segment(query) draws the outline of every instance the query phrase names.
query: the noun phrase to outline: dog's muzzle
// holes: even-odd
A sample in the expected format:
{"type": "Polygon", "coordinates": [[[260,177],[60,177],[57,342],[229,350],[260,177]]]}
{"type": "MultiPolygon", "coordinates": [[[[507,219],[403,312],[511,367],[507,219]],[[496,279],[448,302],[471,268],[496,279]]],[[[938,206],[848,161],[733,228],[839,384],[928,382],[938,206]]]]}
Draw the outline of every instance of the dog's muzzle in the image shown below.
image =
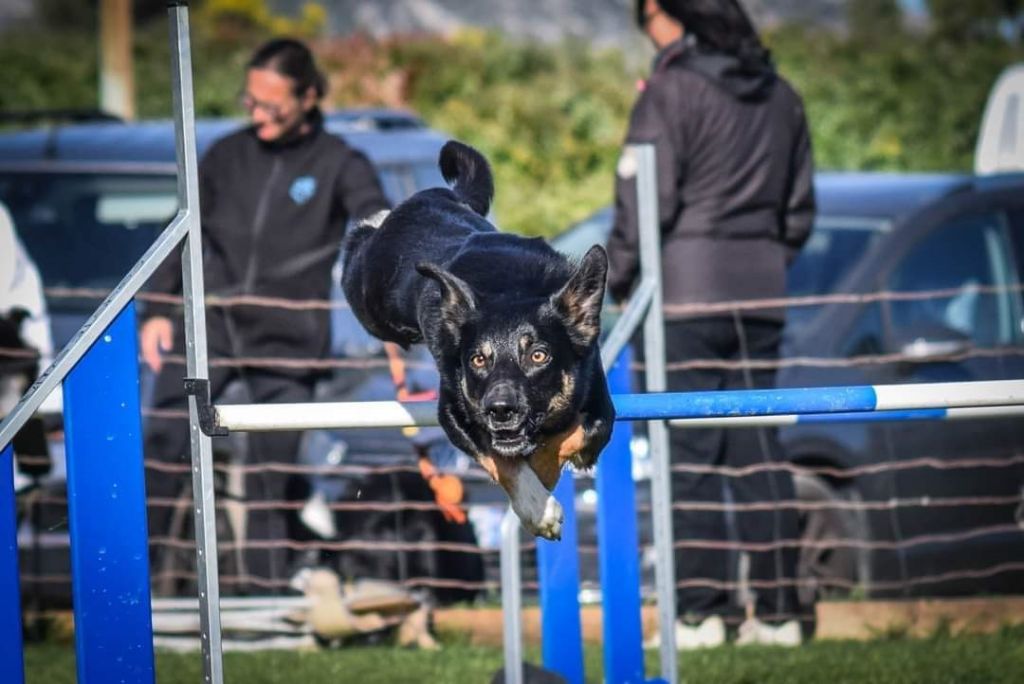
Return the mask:
{"type": "Polygon", "coordinates": [[[515,389],[508,383],[501,383],[489,388],[483,398],[482,405],[488,429],[499,438],[505,437],[512,438],[521,434],[521,430],[525,422],[526,412],[524,408],[524,404],[515,389]]]}

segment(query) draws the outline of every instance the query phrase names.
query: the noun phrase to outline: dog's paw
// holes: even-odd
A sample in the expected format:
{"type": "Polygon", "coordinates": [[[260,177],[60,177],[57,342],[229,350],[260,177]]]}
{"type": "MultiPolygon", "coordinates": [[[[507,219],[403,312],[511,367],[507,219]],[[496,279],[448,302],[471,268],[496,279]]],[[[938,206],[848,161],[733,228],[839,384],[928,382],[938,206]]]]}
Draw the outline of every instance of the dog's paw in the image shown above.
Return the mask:
{"type": "Polygon", "coordinates": [[[531,468],[524,464],[520,464],[518,478],[510,494],[512,506],[524,526],[531,534],[550,540],[560,540],[564,513],[560,504],[543,485],[531,468]]]}
{"type": "Polygon", "coordinates": [[[520,511],[516,511],[523,525],[531,535],[554,541],[561,540],[562,529],[564,518],[564,512],[562,506],[554,497],[549,495],[545,501],[543,508],[538,515],[529,516],[520,511]]]}
{"type": "Polygon", "coordinates": [[[554,497],[549,495],[546,501],[543,514],[532,532],[535,536],[539,536],[549,540],[556,541],[561,539],[562,527],[564,519],[564,512],[562,506],[554,497]]]}
{"type": "Polygon", "coordinates": [[[480,463],[507,492],[512,508],[525,528],[533,535],[552,540],[560,540],[564,513],[560,504],[550,493],[531,466],[525,461],[495,458],[485,454],[477,457],[480,463]]]}

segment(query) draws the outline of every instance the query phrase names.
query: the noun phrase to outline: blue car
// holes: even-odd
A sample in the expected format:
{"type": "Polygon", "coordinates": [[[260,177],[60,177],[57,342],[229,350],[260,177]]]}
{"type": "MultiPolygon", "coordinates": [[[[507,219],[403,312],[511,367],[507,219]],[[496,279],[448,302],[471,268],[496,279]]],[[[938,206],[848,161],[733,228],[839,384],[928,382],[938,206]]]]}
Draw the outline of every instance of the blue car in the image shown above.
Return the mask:
{"type": "MultiPolygon", "coordinates": [[[[812,236],[788,275],[789,297],[837,295],[827,302],[789,307],[777,384],[792,387],[1024,379],[1024,304],[1020,285],[1024,271],[1024,175],[978,176],[943,174],[819,173],[816,179],[819,213],[812,236]]],[[[960,421],[799,424],[780,431],[790,461],[797,466],[796,489],[803,504],[800,571],[802,600],[809,607],[817,597],[861,593],[877,596],[947,595],[1020,591],[1024,574],[1024,421],[1010,417],[960,421]]],[[[568,254],[582,255],[591,244],[606,242],[613,211],[607,207],[556,237],[552,244],[568,254]]]]}

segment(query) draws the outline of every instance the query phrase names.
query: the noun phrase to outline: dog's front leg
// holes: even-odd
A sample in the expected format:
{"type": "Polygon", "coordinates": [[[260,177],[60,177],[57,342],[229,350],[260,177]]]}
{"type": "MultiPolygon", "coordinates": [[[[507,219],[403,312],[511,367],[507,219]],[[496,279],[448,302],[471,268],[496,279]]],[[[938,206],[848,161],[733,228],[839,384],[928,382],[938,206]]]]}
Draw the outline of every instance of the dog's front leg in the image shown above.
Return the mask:
{"type": "Polygon", "coordinates": [[[564,515],[562,507],[550,493],[527,462],[520,459],[511,459],[481,455],[478,460],[496,482],[504,488],[508,495],[513,509],[530,533],[551,540],[560,540],[564,515]]]}

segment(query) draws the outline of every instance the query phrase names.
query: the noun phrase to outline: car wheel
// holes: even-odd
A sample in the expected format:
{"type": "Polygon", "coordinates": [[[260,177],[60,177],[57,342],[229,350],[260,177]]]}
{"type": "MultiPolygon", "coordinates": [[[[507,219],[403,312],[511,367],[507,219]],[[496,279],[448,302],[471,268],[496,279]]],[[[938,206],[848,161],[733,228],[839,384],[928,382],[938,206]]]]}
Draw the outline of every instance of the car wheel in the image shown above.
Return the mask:
{"type": "Polygon", "coordinates": [[[818,504],[822,506],[799,510],[800,546],[797,571],[799,580],[798,593],[799,602],[805,612],[812,612],[815,602],[822,599],[849,597],[868,584],[870,569],[870,550],[855,544],[869,540],[869,529],[865,512],[851,509],[842,504],[861,500],[859,495],[853,487],[839,489],[819,476],[801,471],[794,475],[794,485],[798,501],[805,503],[818,504]],[[832,545],[839,541],[850,542],[839,546],[832,545]]]}

